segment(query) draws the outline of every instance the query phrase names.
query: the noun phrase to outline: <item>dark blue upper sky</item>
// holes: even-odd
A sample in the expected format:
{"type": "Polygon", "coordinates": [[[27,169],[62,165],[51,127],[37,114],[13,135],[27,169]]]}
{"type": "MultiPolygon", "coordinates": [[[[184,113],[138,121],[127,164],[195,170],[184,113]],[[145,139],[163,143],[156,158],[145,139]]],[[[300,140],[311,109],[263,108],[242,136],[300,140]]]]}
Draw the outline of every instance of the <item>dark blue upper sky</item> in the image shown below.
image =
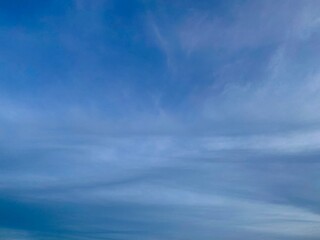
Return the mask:
{"type": "Polygon", "coordinates": [[[320,58],[320,2],[316,0],[169,0],[49,0],[45,1],[25,0],[0,0],[0,239],[11,240],[190,240],[235,239],[306,240],[319,239],[320,235],[320,173],[319,153],[320,127],[320,58]]]}

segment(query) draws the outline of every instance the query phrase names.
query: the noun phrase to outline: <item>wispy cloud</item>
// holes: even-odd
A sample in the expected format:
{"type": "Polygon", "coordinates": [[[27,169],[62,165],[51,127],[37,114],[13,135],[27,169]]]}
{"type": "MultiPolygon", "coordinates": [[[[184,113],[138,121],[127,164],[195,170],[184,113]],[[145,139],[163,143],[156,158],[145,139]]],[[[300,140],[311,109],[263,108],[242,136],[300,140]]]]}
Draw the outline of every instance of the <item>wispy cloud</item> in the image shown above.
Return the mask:
{"type": "Polygon", "coordinates": [[[129,1],[120,4],[116,1],[88,1],[78,0],[71,3],[55,4],[39,9],[29,3],[32,11],[28,20],[18,14],[20,8],[14,5],[0,3],[0,7],[5,27],[1,28],[0,49],[3,53],[0,88],[0,216],[0,235],[9,240],[102,239],[227,239],[316,239],[320,234],[317,227],[320,221],[319,194],[319,113],[319,5],[317,1],[179,1],[155,1],[151,2],[129,1]]]}

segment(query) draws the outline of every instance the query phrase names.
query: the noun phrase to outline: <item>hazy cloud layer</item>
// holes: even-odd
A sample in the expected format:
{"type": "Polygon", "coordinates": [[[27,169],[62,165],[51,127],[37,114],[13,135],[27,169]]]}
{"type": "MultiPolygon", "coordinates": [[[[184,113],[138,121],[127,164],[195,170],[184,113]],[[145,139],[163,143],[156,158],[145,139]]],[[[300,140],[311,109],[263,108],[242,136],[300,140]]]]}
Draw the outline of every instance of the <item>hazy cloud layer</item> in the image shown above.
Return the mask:
{"type": "Polygon", "coordinates": [[[1,1],[0,6],[0,124],[0,238],[8,240],[77,240],[124,239],[128,240],[197,239],[248,239],[297,240],[320,239],[320,223],[320,140],[320,73],[318,68],[320,31],[320,4],[317,0],[247,1],[148,1],[79,0],[69,1],[1,1]]]}

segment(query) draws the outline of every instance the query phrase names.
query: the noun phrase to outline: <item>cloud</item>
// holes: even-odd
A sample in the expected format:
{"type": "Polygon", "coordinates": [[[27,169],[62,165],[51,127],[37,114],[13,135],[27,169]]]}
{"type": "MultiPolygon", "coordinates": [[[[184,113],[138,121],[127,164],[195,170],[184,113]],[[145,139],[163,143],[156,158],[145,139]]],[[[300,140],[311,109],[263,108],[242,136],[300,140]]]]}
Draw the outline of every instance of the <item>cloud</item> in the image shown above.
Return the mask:
{"type": "Polygon", "coordinates": [[[40,23],[11,28],[9,19],[2,38],[4,55],[9,59],[1,70],[4,80],[0,85],[0,124],[0,216],[0,234],[9,240],[102,239],[230,239],[316,239],[320,233],[316,227],[320,220],[318,172],[319,168],[319,92],[318,49],[319,32],[318,1],[270,2],[239,1],[199,3],[195,1],[143,3],[136,1],[121,6],[114,1],[74,1],[72,5],[60,6],[64,11],[47,13],[42,23],[40,14],[35,13],[32,21],[40,23]]]}

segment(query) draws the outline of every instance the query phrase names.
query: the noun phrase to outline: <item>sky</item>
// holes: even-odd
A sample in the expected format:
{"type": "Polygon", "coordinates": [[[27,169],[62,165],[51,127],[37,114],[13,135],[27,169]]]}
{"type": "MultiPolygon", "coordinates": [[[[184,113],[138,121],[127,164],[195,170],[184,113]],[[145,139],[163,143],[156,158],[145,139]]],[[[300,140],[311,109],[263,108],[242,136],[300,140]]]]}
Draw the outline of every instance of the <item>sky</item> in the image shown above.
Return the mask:
{"type": "Polygon", "coordinates": [[[0,0],[0,239],[9,240],[227,240],[314,240],[320,238],[320,43],[320,0],[51,0],[50,0],[0,0]]]}

